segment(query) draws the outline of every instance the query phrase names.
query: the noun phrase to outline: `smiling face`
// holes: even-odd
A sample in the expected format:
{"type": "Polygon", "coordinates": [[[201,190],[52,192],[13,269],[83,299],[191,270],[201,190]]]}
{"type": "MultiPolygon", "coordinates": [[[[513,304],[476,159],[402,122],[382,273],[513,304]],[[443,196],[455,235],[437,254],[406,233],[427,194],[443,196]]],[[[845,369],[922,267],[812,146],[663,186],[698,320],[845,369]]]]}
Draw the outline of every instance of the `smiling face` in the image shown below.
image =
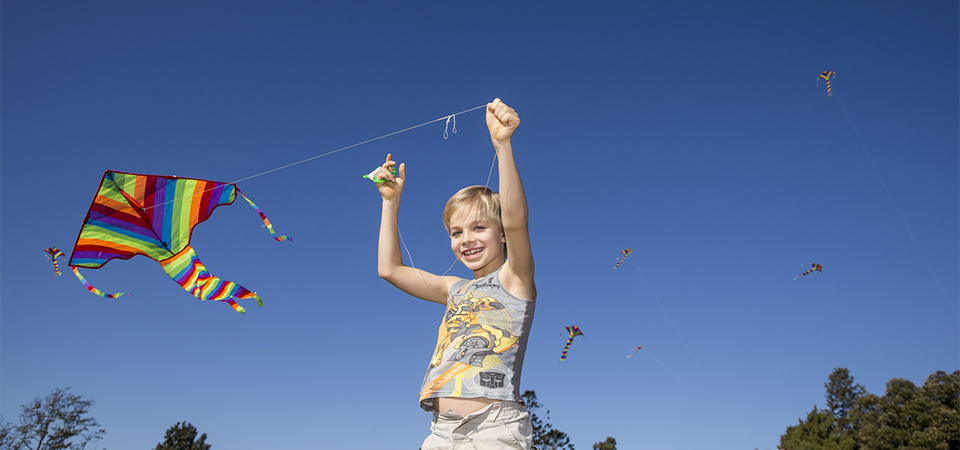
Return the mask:
{"type": "Polygon", "coordinates": [[[476,208],[464,208],[451,214],[448,228],[451,241],[451,248],[456,256],[465,266],[474,271],[474,277],[478,279],[495,271],[505,262],[505,236],[499,225],[490,219],[476,208]]]}

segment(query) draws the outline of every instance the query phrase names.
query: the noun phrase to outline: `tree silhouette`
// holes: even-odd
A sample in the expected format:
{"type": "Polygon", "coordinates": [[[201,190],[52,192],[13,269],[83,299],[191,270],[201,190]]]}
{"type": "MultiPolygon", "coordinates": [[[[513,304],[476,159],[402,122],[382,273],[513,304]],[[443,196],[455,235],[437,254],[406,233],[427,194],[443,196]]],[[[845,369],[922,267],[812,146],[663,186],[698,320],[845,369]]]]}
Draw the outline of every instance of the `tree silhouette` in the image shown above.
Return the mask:
{"type": "Polygon", "coordinates": [[[192,424],[185,422],[179,422],[166,431],[164,441],[158,444],[154,450],[210,450],[212,445],[205,443],[207,436],[204,432],[197,440],[197,430],[192,424]]]}
{"type": "Polygon", "coordinates": [[[82,450],[92,441],[101,439],[106,432],[94,418],[89,416],[89,410],[95,401],[69,393],[69,387],[65,389],[56,389],[44,399],[36,398],[29,404],[21,405],[21,411],[18,426],[0,419],[0,450],[82,450]]]}
{"type": "MultiPolygon", "coordinates": [[[[533,444],[541,450],[574,450],[574,446],[569,441],[567,434],[553,428],[550,423],[544,421],[537,416],[536,412],[544,406],[537,401],[536,393],[532,390],[527,390],[522,395],[525,404],[530,412],[530,416],[533,429],[533,444]]],[[[546,419],[549,420],[549,410],[546,410],[546,419]]]]}
{"type": "Polygon", "coordinates": [[[606,441],[596,443],[592,446],[594,450],[616,450],[616,440],[612,437],[607,437],[606,441]]]}

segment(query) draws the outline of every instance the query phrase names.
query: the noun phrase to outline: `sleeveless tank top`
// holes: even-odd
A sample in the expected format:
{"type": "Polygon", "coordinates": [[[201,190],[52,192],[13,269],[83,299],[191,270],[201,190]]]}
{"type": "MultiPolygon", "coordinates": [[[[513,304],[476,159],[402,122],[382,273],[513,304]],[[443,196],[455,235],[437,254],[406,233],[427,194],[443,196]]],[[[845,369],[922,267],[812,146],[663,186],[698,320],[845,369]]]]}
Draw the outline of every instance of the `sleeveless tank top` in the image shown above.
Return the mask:
{"type": "Polygon", "coordinates": [[[437,344],[421,388],[420,407],[427,411],[433,411],[434,399],[442,397],[483,398],[522,402],[519,389],[523,360],[535,308],[535,300],[526,300],[515,297],[504,289],[500,281],[499,270],[478,280],[460,280],[451,288],[443,321],[439,327],[437,344]],[[466,284],[470,284],[464,293],[458,293],[466,284]]]}

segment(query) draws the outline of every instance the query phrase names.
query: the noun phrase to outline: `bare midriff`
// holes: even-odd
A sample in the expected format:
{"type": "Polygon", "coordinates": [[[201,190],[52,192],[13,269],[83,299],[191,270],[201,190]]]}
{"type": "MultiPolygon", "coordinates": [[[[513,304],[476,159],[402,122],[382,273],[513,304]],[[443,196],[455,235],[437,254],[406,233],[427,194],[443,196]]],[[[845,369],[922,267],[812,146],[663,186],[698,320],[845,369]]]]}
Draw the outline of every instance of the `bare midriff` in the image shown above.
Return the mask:
{"type": "Polygon", "coordinates": [[[442,397],[435,399],[434,403],[436,411],[441,412],[445,412],[451,410],[460,415],[465,416],[477,411],[491,404],[500,401],[486,398],[462,398],[442,397]]]}

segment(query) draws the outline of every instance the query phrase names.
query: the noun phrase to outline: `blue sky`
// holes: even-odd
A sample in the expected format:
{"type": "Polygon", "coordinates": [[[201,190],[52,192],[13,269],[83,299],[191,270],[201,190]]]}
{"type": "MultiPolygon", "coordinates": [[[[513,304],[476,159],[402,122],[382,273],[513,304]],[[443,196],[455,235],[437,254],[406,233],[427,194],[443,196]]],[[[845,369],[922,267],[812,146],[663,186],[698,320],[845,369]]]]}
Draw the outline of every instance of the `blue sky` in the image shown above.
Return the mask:
{"type": "Polygon", "coordinates": [[[513,141],[528,197],[539,297],[521,389],[535,389],[555,425],[581,450],[612,435],[622,449],[774,449],[785,429],[823,400],[824,384],[834,367],[845,367],[871,392],[880,394],[895,376],[921,384],[929,373],[960,369],[960,238],[958,6],[956,2],[611,2],[489,3],[437,2],[5,2],[0,9],[0,202],[0,413],[15,420],[19,405],[63,386],[97,401],[91,412],[107,430],[103,448],[153,448],[176,421],[192,422],[215,448],[419,448],[431,417],[417,408],[417,394],[435,339],[443,307],[408,297],[376,275],[376,240],[381,201],[372,184],[361,178],[391,152],[409,171],[399,226],[417,267],[441,273],[454,261],[439,217],[446,199],[464,185],[485,184],[493,157],[481,110],[456,116],[457,133],[445,141],[443,121],[254,178],[256,174],[503,98],[524,120],[513,141]],[[221,209],[194,230],[192,246],[212,274],[256,290],[266,303],[242,316],[223,304],[197,301],[168,278],[156,262],[140,256],[83,273],[99,289],[132,293],[115,301],[91,295],[68,272],[57,279],[42,250],[55,245],[68,254],[105,169],[233,182],[265,211],[277,230],[295,240],[276,244],[244,201],[221,209]],[[585,335],[560,363],[564,326],[579,325],[585,335]],[[830,98],[816,76],[827,69],[837,72],[830,98]],[[823,264],[823,272],[794,280],[811,263],[823,264]],[[628,246],[636,252],[616,270],[619,252],[628,246]],[[625,358],[639,344],[639,357],[625,358]]]}

